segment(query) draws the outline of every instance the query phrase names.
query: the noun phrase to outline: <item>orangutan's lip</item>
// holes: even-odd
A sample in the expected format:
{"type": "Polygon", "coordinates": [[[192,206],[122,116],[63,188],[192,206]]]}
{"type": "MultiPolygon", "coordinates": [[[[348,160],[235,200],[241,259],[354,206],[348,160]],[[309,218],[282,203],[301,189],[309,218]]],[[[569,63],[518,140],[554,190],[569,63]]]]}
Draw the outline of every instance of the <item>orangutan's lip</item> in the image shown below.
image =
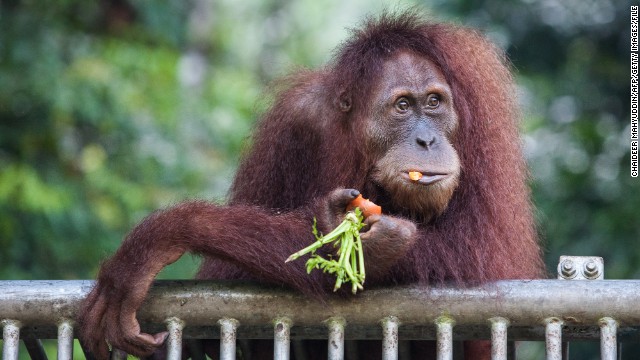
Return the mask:
{"type": "Polygon", "coordinates": [[[411,180],[409,176],[408,171],[405,172],[402,172],[402,177],[408,181],[412,183],[423,185],[431,185],[447,178],[451,175],[447,173],[431,172],[428,171],[421,172],[422,176],[419,180],[411,180]]]}

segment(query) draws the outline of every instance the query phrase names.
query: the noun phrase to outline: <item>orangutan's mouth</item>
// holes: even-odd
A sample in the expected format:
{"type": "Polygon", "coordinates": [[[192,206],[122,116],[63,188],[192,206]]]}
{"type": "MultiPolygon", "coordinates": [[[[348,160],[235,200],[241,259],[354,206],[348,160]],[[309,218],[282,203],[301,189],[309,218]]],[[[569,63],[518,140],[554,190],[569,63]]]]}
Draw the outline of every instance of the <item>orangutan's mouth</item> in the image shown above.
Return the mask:
{"type": "Polygon", "coordinates": [[[408,170],[407,172],[402,172],[402,177],[408,181],[412,183],[423,185],[431,185],[447,178],[451,175],[447,173],[437,172],[431,172],[427,171],[423,172],[419,172],[420,176],[416,178],[416,176],[410,177],[408,170]]]}

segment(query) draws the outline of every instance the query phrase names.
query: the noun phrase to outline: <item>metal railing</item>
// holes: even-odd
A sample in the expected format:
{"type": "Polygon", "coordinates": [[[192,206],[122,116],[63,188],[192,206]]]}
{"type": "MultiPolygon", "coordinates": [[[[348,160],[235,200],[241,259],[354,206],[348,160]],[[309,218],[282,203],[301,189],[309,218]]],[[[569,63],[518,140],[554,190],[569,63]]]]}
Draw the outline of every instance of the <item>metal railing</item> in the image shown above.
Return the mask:
{"type": "MultiPolygon", "coordinates": [[[[235,359],[237,339],[274,339],[274,359],[288,359],[291,339],[328,339],[329,359],[343,359],[345,339],[383,339],[383,359],[398,359],[398,340],[436,339],[439,359],[453,359],[454,340],[478,339],[492,339],[492,359],[507,359],[508,342],[519,340],[542,340],[546,342],[547,359],[562,359],[563,342],[580,339],[601,340],[601,359],[616,359],[618,341],[640,341],[640,280],[571,281],[559,280],[535,280],[531,281],[503,281],[472,288],[424,288],[413,286],[376,289],[369,289],[356,297],[342,298],[332,297],[324,304],[294,293],[245,283],[225,283],[209,281],[156,281],[138,315],[145,331],[156,332],[167,328],[171,334],[168,340],[168,358],[180,359],[182,339],[221,338],[220,359],[235,359]]],[[[3,360],[17,359],[19,338],[23,339],[32,356],[39,354],[37,339],[58,338],[58,359],[71,359],[73,350],[73,323],[78,305],[93,285],[93,281],[0,281],[0,317],[3,329],[3,360]]]]}

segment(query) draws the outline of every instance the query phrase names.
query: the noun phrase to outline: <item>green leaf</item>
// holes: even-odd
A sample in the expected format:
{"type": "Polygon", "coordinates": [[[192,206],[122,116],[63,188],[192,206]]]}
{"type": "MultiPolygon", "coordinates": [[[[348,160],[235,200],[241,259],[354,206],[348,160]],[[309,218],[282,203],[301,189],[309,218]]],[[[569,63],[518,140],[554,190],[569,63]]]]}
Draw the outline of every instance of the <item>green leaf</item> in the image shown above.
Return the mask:
{"type": "Polygon", "coordinates": [[[365,276],[364,262],[361,239],[359,231],[364,226],[362,214],[358,207],[355,211],[351,211],[346,214],[343,222],[339,225],[327,235],[322,236],[317,229],[317,221],[314,216],[312,227],[312,232],[317,241],[303,249],[291,255],[285,262],[295,260],[304,254],[313,253],[306,263],[306,270],[309,275],[315,268],[325,273],[336,275],[336,282],[333,290],[336,291],[345,283],[351,283],[352,294],[363,289],[365,276]],[[338,248],[337,253],[339,256],[338,261],[331,259],[325,259],[314,252],[322,246],[331,244],[333,248],[338,248]]]}

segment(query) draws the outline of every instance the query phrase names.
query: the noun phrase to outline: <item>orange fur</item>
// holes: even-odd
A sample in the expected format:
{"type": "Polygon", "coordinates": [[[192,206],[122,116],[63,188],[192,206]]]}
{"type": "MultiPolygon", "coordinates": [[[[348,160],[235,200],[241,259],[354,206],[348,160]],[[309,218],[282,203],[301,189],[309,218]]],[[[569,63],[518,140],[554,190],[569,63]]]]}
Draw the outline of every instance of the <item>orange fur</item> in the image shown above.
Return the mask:
{"type": "MultiPolygon", "coordinates": [[[[369,248],[372,260],[385,253],[384,260],[375,261],[367,286],[406,283],[435,285],[452,282],[462,285],[476,284],[501,279],[537,278],[545,275],[536,235],[527,185],[527,173],[520,146],[514,83],[504,54],[476,31],[453,25],[428,23],[409,11],[370,20],[339,48],[333,61],[323,69],[316,71],[301,71],[286,78],[278,88],[273,105],[257,125],[251,149],[243,158],[230,192],[229,205],[223,206],[202,202],[188,202],[151,215],[134,229],[114,256],[103,265],[96,286],[82,306],[79,320],[82,342],[102,359],[107,355],[106,340],[132,353],[144,356],[153,350],[161,339],[140,333],[134,316],[157,272],[187,251],[206,255],[198,278],[231,279],[252,279],[293,288],[320,297],[331,291],[331,282],[318,274],[307,275],[303,265],[285,267],[284,258],[314,240],[309,228],[313,217],[324,213],[328,194],[339,187],[359,189],[363,194],[384,207],[385,213],[416,222],[418,235],[409,242],[391,238],[369,248]],[[461,171],[458,182],[434,198],[417,198],[408,190],[392,189],[404,199],[390,199],[390,192],[372,181],[373,166],[378,160],[368,148],[362,120],[371,114],[370,96],[376,88],[383,65],[399,52],[408,52],[427,58],[438,66],[452,90],[459,124],[451,141],[459,157],[461,171]],[[423,205],[437,202],[440,213],[434,214],[423,205]],[[408,202],[410,211],[398,206],[408,202]]],[[[324,232],[332,222],[320,216],[318,226],[324,232]]]]}

